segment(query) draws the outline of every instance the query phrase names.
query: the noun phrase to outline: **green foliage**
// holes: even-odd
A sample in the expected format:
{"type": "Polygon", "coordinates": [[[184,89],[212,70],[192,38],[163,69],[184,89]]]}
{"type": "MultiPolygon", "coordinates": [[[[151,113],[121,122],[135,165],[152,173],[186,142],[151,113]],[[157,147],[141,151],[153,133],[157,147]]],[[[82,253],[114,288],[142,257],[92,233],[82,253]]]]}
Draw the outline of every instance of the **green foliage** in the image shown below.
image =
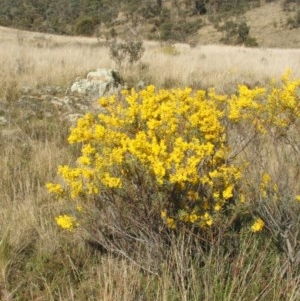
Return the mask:
{"type": "Polygon", "coordinates": [[[221,38],[221,42],[223,42],[226,44],[235,44],[236,42],[236,38],[238,30],[238,24],[237,24],[232,21],[226,21],[224,25],[220,26],[218,26],[218,30],[221,31],[225,31],[225,37],[221,38]]]}
{"type": "Polygon", "coordinates": [[[115,62],[119,67],[121,66],[123,62],[127,61],[131,65],[139,61],[143,55],[145,49],[142,42],[143,41],[130,39],[125,41],[120,41],[114,40],[110,45],[109,51],[111,59],[115,61],[115,62]]]}
{"type": "Polygon", "coordinates": [[[225,31],[225,36],[220,41],[226,44],[243,44],[248,47],[254,47],[258,46],[258,44],[255,38],[254,38],[249,35],[250,29],[250,28],[245,21],[239,22],[241,23],[236,23],[232,21],[226,21],[224,25],[222,26],[218,26],[217,24],[217,29],[220,31],[225,31]]]}
{"type": "Polygon", "coordinates": [[[160,25],[160,39],[164,41],[171,40],[172,40],[173,36],[172,30],[173,26],[174,25],[170,22],[165,22],[160,25]]]}
{"type": "Polygon", "coordinates": [[[161,23],[168,21],[170,21],[171,16],[171,12],[170,9],[164,7],[161,11],[160,14],[160,22],[163,22],[161,23]]]}
{"type": "Polygon", "coordinates": [[[207,13],[206,4],[205,6],[206,2],[205,4],[206,1],[202,0],[196,0],[195,3],[196,8],[197,12],[197,13],[202,15],[207,13]]]}
{"type": "Polygon", "coordinates": [[[238,39],[240,43],[244,43],[248,37],[249,35],[250,28],[247,24],[247,23],[243,21],[244,22],[241,22],[238,26],[237,32],[238,34],[238,39]]]}
{"type": "Polygon", "coordinates": [[[94,30],[95,24],[92,18],[87,16],[81,18],[76,22],[75,29],[76,34],[81,35],[91,36],[93,34],[94,30]]]}
{"type": "Polygon", "coordinates": [[[244,45],[247,47],[258,47],[258,43],[256,39],[256,38],[248,36],[244,42],[244,45]]]}
{"type": "Polygon", "coordinates": [[[181,20],[176,23],[170,22],[172,21],[167,21],[162,23],[159,28],[160,32],[160,39],[163,41],[171,41],[186,42],[188,36],[192,35],[198,31],[198,30],[201,26],[201,22],[197,20],[198,21],[191,21],[181,20]]]}
{"type": "Polygon", "coordinates": [[[232,0],[225,0],[227,1],[221,0],[217,0],[215,1],[209,1],[207,2],[212,2],[212,5],[218,13],[227,14],[241,14],[248,10],[251,7],[259,5],[259,0],[249,0],[251,1],[243,0],[238,0],[240,1],[232,0]]]}
{"type": "Polygon", "coordinates": [[[114,30],[116,29],[112,27],[110,31],[110,34],[111,38],[116,38],[117,34],[116,30],[114,30]]]}

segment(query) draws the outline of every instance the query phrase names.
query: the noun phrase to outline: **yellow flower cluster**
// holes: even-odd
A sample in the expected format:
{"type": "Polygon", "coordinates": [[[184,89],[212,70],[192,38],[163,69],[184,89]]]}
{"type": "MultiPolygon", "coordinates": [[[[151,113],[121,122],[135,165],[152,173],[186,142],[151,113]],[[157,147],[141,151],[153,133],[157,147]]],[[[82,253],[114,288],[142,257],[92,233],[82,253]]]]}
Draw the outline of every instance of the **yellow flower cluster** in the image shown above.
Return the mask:
{"type": "Polygon", "coordinates": [[[277,197],[278,191],[278,187],[276,183],[275,184],[271,177],[268,173],[263,173],[261,178],[260,189],[260,194],[263,200],[271,197],[275,200],[277,197]]]}
{"type": "Polygon", "coordinates": [[[254,232],[258,232],[262,231],[262,228],[263,230],[265,224],[263,220],[260,218],[258,218],[253,224],[251,227],[251,231],[254,232]]]}
{"type": "Polygon", "coordinates": [[[74,227],[78,225],[76,221],[76,218],[72,216],[68,215],[61,215],[54,218],[56,219],[56,223],[62,228],[70,231],[74,229],[74,227]]]}
{"type": "Polygon", "coordinates": [[[47,182],[46,187],[49,193],[53,194],[58,197],[61,197],[62,196],[64,192],[63,188],[60,184],[48,183],[47,182]]]}
{"type": "Polygon", "coordinates": [[[299,98],[300,80],[290,80],[290,73],[289,69],[282,77],[282,82],[280,86],[272,84],[270,89],[258,88],[250,89],[244,85],[240,85],[238,94],[233,96],[228,100],[229,108],[229,112],[228,116],[231,121],[235,122],[244,121],[248,121],[254,125],[259,132],[264,133],[269,132],[282,134],[287,129],[295,122],[296,118],[300,118],[300,103],[299,98]]]}

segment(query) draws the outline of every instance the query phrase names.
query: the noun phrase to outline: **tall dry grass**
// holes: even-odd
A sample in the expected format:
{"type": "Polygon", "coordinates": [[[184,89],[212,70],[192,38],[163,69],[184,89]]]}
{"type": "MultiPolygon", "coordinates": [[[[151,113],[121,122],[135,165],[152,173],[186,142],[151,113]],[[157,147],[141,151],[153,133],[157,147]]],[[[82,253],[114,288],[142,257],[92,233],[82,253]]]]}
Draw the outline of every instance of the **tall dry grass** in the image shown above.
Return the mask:
{"type": "Polygon", "coordinates": [[[209,46],[199,46],[192,48],[186,45],[182,45],[174,44],[180,54],[172,56],[165,55],[157,45],[148,46],[149,50],[145,55],[143,59],[150,64],[149,68],[151,72],[160,83],[164,83],[170,79],[182,86],[192,86],[204,88],[214,87],[220,92],[232,92],[232,87],[236,87],[237,83],[244,83],[250,86],[264,84],[274,78],[278,80],[286,69],[290,68],[294,71],[293,76],[300,77],[297,68],[300,64],[300,54],[299,50],[291,49],[252,49],[240,47],[211,45],[209,46]]]}
{"type": "MultiPolygon", "coordinates": [[[[296,49],[249,49],[241,47],[223,46],[216,45],[191,47],[183,44],[174,44],[178,55],[170,55],[163,46],[155,42],[145,41],[146,51],[142,59],[142,64],[134,68],[126,66],[121,69],[121,73],[125,78],[132,78],[137,81],[141,79],[147,84],[154,84],[158,86],[190,86],[198,88],[214,87],[219,91],[232,91],[232,87],[239,83],[244,83],[251,86],[268,82],[271,78],[278,79],[288,67],[293,70],[293,77],[300,77],[300,51],[296,49]]],[[[24,85],[35,88],[45,85],[55,85],[68,86],[77,76],[85,76],[87,72],[96,68],[114,68],[115,66],[109,55],[106,41],[99,41],[95,38],[65,37],[0,28],[0,57],[1,71],[0,80],[2,89],[9,93],[12,87],[21,89],[24,85]]]]}
{"type": "MultiPolygon", "coordinates": [[[[165,259],[157,263],[160,268],[157,274],[147,273],[134,263],[119,256],[103,253],[84,242],[79,234],[62,232],[55,226],[54,217],[64,211],[64,204],[54,199],[45,191],[44,184],[56,177],[57,165],[73,162],[73,152],[66,143],[69,124],[61,121],[58,114],[46,119],[46,111],[41,119],[28,121],[22,117],[22,107],[15,106],[13,100],[17,100],[24,85],[36,90],[46,85],[56,85],[68,87],[77,76],[83,76],[89,71],[99,67],[112,68],[114,64],[109,57],[107,48],[94,39],[53,36],[0,28],[0,75],[1,115],[4,111],[10,123],[0,128],[0,300],[74,300],[78,301],[95,300],[111,301],[118,300],[130,301],[205,300],[209,301],[254,300],[278,300],[299,301],[299,278],[292,269],[282,270],[286,259],[269,240],[261,241],[247,232],[235,237],[213,237],[207,250],[202,244],[189,246],[189,237],[182,237],[172,240],[172,244],[166,247],[165,259]]],[[[237,83],[262,84],[273,78],[279,79],[288,66],[294,71],[293,76],[300,79],[300,51],[275,49],[249,49],[233,47],[207,46],[190,47],[185,45],[175,45],[176,54],[166,50],[167,46],[145,41],[146,51],[142,60],[143,66],[125,67],[120,71],[134,82],[142,79],[147,83],[153,83],[160,87],[170,86],[215,87],[220,91],[232,91],[237,83]]],[[[280,165],[269,166],[279,178],[280,165]]],[[[288,157],[291,153],[288,148],[281,151],[288,157]]],[[[246,155],[253,158],[252,149],[246,155]]],[[[257,166],[261,163],[257,155],[257,166]]],[[[276,162],[276,154],[272,154],[276,162]]]]}

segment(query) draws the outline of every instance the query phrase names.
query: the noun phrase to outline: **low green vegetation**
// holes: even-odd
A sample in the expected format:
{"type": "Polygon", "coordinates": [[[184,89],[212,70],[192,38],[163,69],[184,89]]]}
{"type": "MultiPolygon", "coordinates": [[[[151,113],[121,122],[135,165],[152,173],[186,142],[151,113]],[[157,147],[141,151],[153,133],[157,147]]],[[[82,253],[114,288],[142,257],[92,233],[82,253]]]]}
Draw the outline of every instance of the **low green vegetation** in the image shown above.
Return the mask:
{"type": "Polygon", "coordinates": [[[254,38],[249,35],[250,29],[250,28],[245,21],[238,23],[236,23],[232,21],[227,21],[221,26],[217,25],[216,23],[216,28],[220,31],[225,33],[225,36],[221,38],[220,42],[221,42],[225,44],[242,45],[241,44],[249,47],[253,47],[258,46],[258,44],[255,38],[254,38]]]}

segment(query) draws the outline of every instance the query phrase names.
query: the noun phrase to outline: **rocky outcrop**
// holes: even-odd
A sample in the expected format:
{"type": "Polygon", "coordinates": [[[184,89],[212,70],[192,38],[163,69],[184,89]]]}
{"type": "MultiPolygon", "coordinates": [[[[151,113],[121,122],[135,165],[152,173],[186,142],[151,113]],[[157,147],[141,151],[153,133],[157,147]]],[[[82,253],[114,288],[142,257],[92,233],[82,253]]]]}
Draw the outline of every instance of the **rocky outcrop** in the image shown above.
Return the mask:
{"type": "Polygon", "coordinates": [[[101,69],[96,70],[88,73],[86,79],[77,79],[72,85],[70,89],[70,93],[80,95],[85,97],[89,97],[92,101],[106,95],[117,93],[122,87],[124,83],[121,77],[117,71],[113,70],[101,69]]]}
{"type": "Polygon", "coordinates": [[[98,69],[88,73],[86,79],[77,79],[69,88],[56,86],[44,86],[34,90],[29,87],[23,87],[20,91],[19,97],[12,103],[8,101],[4,98],[0,100],[0,135],[13,133],[14,125],[18,124],[22,125],[26,124],[30,125],[38,121],[42,123],[50,121],[54,119],[58,122],[66,122],[70,125],[74,125],[77,119],[86,113],[91,111],[97,113],[106,111],[97,101],[100,97],[119,93],[124,87],[124,82],[116,70],[98,69]]]}

